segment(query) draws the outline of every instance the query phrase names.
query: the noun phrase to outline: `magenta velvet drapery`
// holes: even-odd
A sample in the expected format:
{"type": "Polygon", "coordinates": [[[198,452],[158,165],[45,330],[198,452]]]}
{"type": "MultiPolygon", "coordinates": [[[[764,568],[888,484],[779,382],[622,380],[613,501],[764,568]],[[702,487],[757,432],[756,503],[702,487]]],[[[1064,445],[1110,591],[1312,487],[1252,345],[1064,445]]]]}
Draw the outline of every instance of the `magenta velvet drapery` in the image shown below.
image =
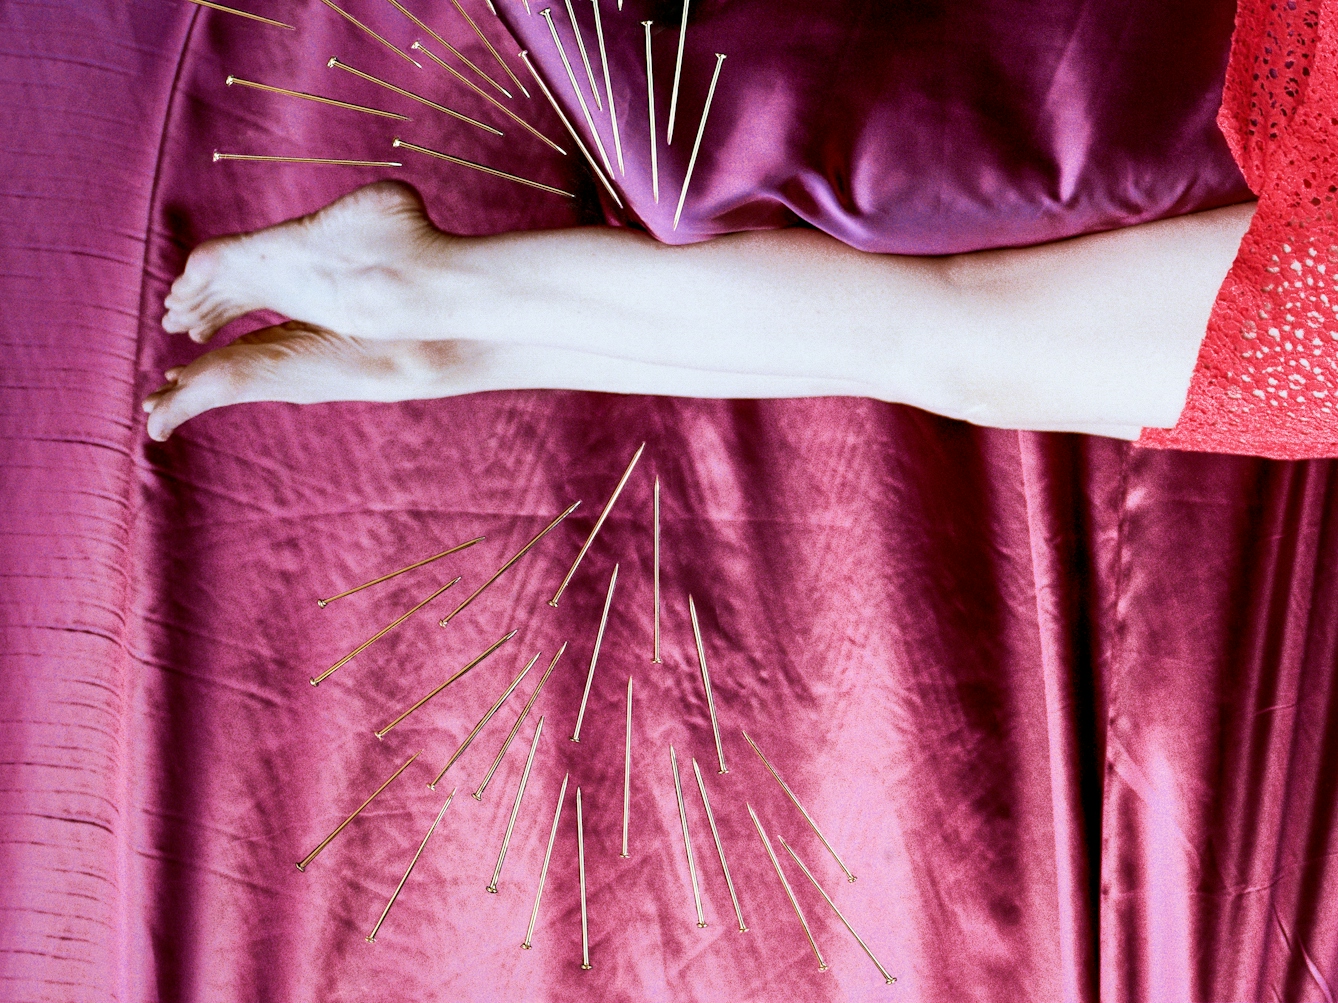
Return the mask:
{"type": "MultiPolygon", "coordinates": [[[[320,6],[270,5],[302,33],[274,35],[179,3],[4,5],[4,355],[3,684],[0,688],[0,997],[17,1000],[728,999],[1332,1000],[1338,957],[1334,866],[1338,537],[1333,466],[1146,451],[1105,440],[989,431],[866,400],[715,402],[522,392],[384,407],[255,405],[203,416],[163,446],[146,441],[136,404],[163,368],[199,350],[158,330],[161,296],[195,241],[314,209],[372,174],[210,165],[211,149],[380,157],[390,128],[222,89],[227,72],[378,103],[321,66],[334,53],[392,77],[397,65],[320,6]],[[528,655],[572,642],[537,706],[546,730],[497,897],[485,893],[522,763],[527,726],[481,804],[468,799],[516,706],[508,706],[446,781],[463,787],[374,947],[362,941],[442,800],[423,785],[528,655]],[[314,690],[306,679],[458,570],[469,589],[575,497],[583,508],[446,631],[421,615],[314,690]],[[832,970],[819,974],[746,817],[745,800],[802,855],[900,982],[888,988],[794,868],[788,871],[832,970]],[[710,927],[696,929],[668,766],[667,743],[701,762],[751,931],[738,935],[691,778],[685,788],[710,927]],[[580,972],[572,803],[567,804],[533,952],[519,951],[557,786],[566,770],[584,786],[593,970],[580,972]],[[645,438],[648,454],[557,611],[544,605],[630,452],[645,438]],[[650,473],[664,483],[665,665],[648,664],[650,473]],[[738,737],[744,725],[772,757],[860,878],[848,886],[738,737]],[[311,599],[477,533],[489,539],[450,562],[318,611],[311,599]],[[719,778],[683,603],[698,599],[731,775],[719,778]],[[379,744],[369,733],[507,629],[518,638],[379,744]],[[623,684],[638,683],[631,861],[619,861],[623,684]],[[291,866],[406,755],[425,755],[303,875],[291,866]],[[613,561],[622,568],[580,747],[567,742],[613,561]]],[[[515,139],[505,166],[582,186],[577,207],[423,162],[405,162],[439,224],[462,233],[566,225],[599,218],[590,180],[515,139]]],[[[1235,183],[1207,141],[1166,151],[1162,172],[1103,174],[1098,156],[1072,204],[1074,231],[1113,224],[1106,202],[1122,191],[1132,219],[1229,199],[1235,183]]],[[[489,140],[399,104],[422,131],[408,137],[496,164],[489,140]]],[[[446,5],[423,3],[421,14],[482,66],[488,56],[446,5]]],[[[1171,120],[1210,123],[1214,98],[1197,93],[1171,120]]],[[[368,4],[357,11],[388,32],[396,24],[368,4]]],[[[940,199],[947,226],[973,227],[940,199]]],[[[726,182],[704,163],[703,192],[726,182]]]]}

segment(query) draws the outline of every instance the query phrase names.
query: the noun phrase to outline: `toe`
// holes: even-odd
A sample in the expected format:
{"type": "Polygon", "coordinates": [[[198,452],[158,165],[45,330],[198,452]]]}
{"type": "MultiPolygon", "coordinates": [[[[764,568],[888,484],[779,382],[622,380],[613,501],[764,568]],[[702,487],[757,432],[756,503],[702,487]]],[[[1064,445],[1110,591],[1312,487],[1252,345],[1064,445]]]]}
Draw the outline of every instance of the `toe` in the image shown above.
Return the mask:
{"type": "Polygon", "coordinates": [[[191,325],[190,321],[182,311],[169,308],[161,320],[161,325],[164,331],[171,334],[182,333],[188,330],[191,325]]]}
{"type": "Polygon", "coordinates": [[[233,402],[226,397],[226,382],[213,378],[207,372],[166,385],[144,401],[144,408],[149,414],[147,425],[148,436],[157,441],[165,441],[181,423],[207,410],[233,402]]]}

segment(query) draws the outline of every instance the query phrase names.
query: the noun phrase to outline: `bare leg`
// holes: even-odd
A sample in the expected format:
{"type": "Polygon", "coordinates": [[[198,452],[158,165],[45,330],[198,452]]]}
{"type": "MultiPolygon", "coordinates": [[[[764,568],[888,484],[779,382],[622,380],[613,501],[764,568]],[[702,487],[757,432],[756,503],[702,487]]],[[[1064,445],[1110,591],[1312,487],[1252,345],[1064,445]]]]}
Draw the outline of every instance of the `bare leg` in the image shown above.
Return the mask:
{"type": "Polygon", "coordinates": [[[195,248],[165,301],[164,330],[173,333],[184,332],[202,344],[228,322],[256,310],[269,309],[301,321],[348,335],[392,339],[421,336],[419,292],[434,274],[447,269],[456,240],[433,227],[415,191],[397,182],[381,182],[356,190],[314,214],[251,233],[209,240],[195,248]],[[409,319],[413,332],[395,326],[399,318],[409,319]]]}
{"type": "MultiPolygon", "coordinates": [[[[225,321],[262,305],[357,340],[455,340],[459,355],[391,348],[375,391],[358,375],[320,393],[386,399],[529,385],[696,395],[787,396],[817,393],[868,395],[986,424],[1131,436],[1143,425],[1170,425],[1179,413],[1209,309],[1254,208],[1246,205],[1038,247],[934,259],[862,254],[810,229],[740,234],[685,248],[669,248],[629,230],[592,229],[460,239],[436,231],[410,188],[383,182],[354,193],[309,218],[199,247],[170,295],[164,326],[204,340],[225,321]],[[446,372],[468,355],[474,367],[466,378],[446,372]],[[427,355],[436,377],[421,373],[427,355]]],[[[307,381],[335,371],[330,342],[307,339],[289,360],[310,359],[307,381]]],[[[254,371],[251,345],[225,360],[226,368],[254,371]]],[[[310,390],[286,392],[269,377],[268,399],[311,397],[310,390]]],[[[251,376],[211,385],[259,385],[251,376]]],[[[230,402],[214,392],[197,398],[230,402]]]]}
{"type": "Polygon", "coordinates": [[[842,388],[815,380],[766,377],[671,368],[621,359],[607,359],[569,350],[468,341],[431,342],[354,339],[294,322],[254,332],[187,365],[166,371],[164,385],[144,401],[150,437],[162,442],[182,423],[206,411],[238,403],[268,401],[304,404],[343,400],[391,402],[506,389],[566,389],[721,398],[801,397],[840,394],[842,388]]]}

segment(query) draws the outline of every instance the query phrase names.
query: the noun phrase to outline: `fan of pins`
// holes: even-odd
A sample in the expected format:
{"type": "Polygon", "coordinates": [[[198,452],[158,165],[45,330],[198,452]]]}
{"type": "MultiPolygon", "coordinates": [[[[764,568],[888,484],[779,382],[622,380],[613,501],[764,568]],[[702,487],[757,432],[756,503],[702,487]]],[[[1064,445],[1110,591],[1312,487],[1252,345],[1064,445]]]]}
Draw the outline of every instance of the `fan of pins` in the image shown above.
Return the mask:
{"type": "MultiPolygon", "coordinates": [[[[607,193],[622,208],[614,170],[549,6],[537,12],[544,19],[600,160],[596,161],[524,50],[517,54],[607,193]]],[[[619,178],[627,176],[599,2],[592,0],[596,41],[602,71],[603,95],[571,1],[563,1],[597,111],[608,115],[619,178]]],[[[504,131],[333,57],[326,64],[486,133],[502,138],[504,131]]],[[[411,123],[411,117],[400,113],[229,75],[224,83],[362,114],[411,123]]],[[[564,149],[416,39],[408,51],[419,53],[560,156],[564,149]]],[[[691,883],[693,919],[698,927],[707,926],[676,751],[668,747],[674,793],[691,883]]],[[[701,770],[694,757],[692,770],[740,933],[749,931],[701,770]]],[[[765,853],[823,972],[828,966],[762,823],[751,805],[746,806],[765,853]]],[[[659,166],[651,21],[641,21],[644,30],[651,197],[659,202],[659,166]]],[[[644,443],[634,453],[548,605],[556,607],[642,456],[644,443]]],[[[495,894],[543,732],[543,717],[535,728],[488,890],[495,894]]],[[[687,601],[720,775],[728,774],[704,644],[693,597],[687,601]]],[[[653,592],[651,663],[660,665],[660,481],[654,478],[651,518],[653,592]]],[[[570,199],[572,193],[396,137],[391,145],[570,199]]],[[[629,825],[633,763],[633,677],[626,686],[621,858],[630,858],[629,825]]],[[[454,787],[436,814],[366,939],[373,944],[455,797],[454,787]]],[[[400,168],[401,162],[214,151],[213,160],[400,168]]],[[[522,948],[531,947],[571,774],[565,776],[559,792],[522,948]]],[[[582,952],[581,969],[590,971],[583,792],[578,785],[575,790],[582,952]]],[[[726,55],[718,53],[677,203],[673,225],[678,227],[726,55]]],[[[742,735],[850,883],[856,879],[803,805],[750,735],[742,735]]],[[[303,872],[359,815],[421,756],[420,750],[398,767],[296,866],[303,872]]],[[[541,655],[536,653],[502,693],[428,786],[433,790],[519,686],[541,655]]],[[[565,641],[532,692],[473,796],[479,801],[567,646],[565,641]]],[[[581,505],[577,500],[563,511],[440,622],[444,627],[581,505]]],[[[895,982],[794,849],[778,835],[776,839],[867,955],[887,984],[895,982]]],[[[481,83],[513,101],[513,95],[396,0],[386,2],[466,67],[481,83]]],[[[378,739],[508,642],[517,632],[512,629],[374,734],[378,739]]],[[[610,579],[571,741],[577,743],[618,578],[616,564],[610,579]]],[[[461,580],[456,576],[310,681],[317,685],[461,580]]],[[[317,602],[320,608],[483,542],[477,537],[317,602]]],[[[685,0],[681,15],[665,139],[671,145],[677,118],[690,0],[685,0]]],[[[330,0],[320,2],[371,39],[421,71],[425,65],[330,0]]],[[[528,99],[529,92],[458,0],[451,2],[516,88],[528,99]]],[[[188,2],[276,29],[295,30],[292,25],[207,0],[188,2]]]]}
{"type": "MultiPolygon", "coordinates": [[[[540,77],[527,50],[516,53],[567,130],[597,181],[619,208],[624,208],[626,166],[612,68],[608,58],[600,0],[591,0],[595,40],[601,72],[597,74],[572,0],[564,0],[567,21],[589,85],[583,91],[550,6],[536,12],[546,20],[553,43],[599,159],[592,156],[582,137],[564,113],[549,85],[540,77]],[[616,175],[596,119],[606,116],[617,166],[616,175]],[[587,90],[596,107],[593,115],[586,98],[587,90]]],[[[514,102],[513,92],[474,63],[398,0],[385,0],[402,18],[428,37],[401,48],[332,0],[319,0],[324,7],[354,27],[360,36],[391,52],[417,70],[442,70],[455,83],[487,102],[489,111],[506,117],[497,123],[507,128],[514,125],[561,157],[568,151],[483,87],[487,87],[514,102]],[[436,46],[456,59],[474,79],[432,50],[436,46]]],[[[397,136],[390,141],[392,150],[405,150],[560,197],[576,198],[573,192],[397,136]]],[[[505,131],[410,89],[373,75],[333,56],[326,64],[499,139],[505,131]]],[[[224,83],[356,113],[411,123],[411,116],[333,97],[229,75],[224,83]]],[[[214,150],[213,161],[390,168],[404,167],[403,161],[214,150]]],[[[645,43],[645,104],[649,127],[648,156],[651,198],[659,204],[660,176],[651,21],[642,21],[645,43]]],[[[715,52],[716,60],[673,216],[673,230],[679,226],[726,55],[715,52]]],[[[683,1],[664,139],[671,146],[676,131],[690,0],[683,1]]],[[[531,93],[459,0],[451,0],[456,13],[470,26],[499,68],[526,100],[531,93]]],[[[245,19],[259,26],[296,31],[295,26],[210,0],[188,0],[213,11],[245,19]]],[[[533,15],[529,0],[521,0],[527,14],[533,15]]]]}

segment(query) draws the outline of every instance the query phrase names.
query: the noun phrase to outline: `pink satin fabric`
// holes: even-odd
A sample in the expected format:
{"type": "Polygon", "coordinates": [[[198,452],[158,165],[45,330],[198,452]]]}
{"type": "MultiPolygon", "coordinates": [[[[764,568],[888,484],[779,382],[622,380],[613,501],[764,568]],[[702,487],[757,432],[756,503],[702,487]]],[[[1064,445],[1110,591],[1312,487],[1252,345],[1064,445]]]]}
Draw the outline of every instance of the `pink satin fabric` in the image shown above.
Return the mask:
{"type": "MultiPolygon", "coordinates": [[[[376,174],[352,170],[210,164],[211,150],[382,157],[394,126],[223,88],[226,73],[378,103],[322,66],[329,54],[403,81],[398,64],[318,6],[265,10],[300,24],[295,36],[180,5],[141,2],[111,6],[7,5],[4,104],[10,122],[4,202],[3,684],[0,688],[0,995],[17,1000],[1020,1000],[1331,1000],[1338,960],[1335,730],[1338,581],[1335,467],[1141,450],[1107,440],[988,431],[869,400],[715,402],[532,391],[397,405],[243,406],[201,416],[160,446],[146,440],[137,404],[165,368],[200,351],[157,327],[166,288],[196,241],[307,212],[376,174]],[[480,804],[468,798],[520,703],[515,696],[434,793],[424,785],[528,656],[572,642],[536,707],[546,728],[496,897],[486,892],[524,759],[527,725],[480,804]],[[820,974],[746,815],[745,800],[801,855],[899,982],[889,988],[793,865],[785,867],[832,970],[820,974]],[[573,804],[567,801],[532,952],[520,950],[557,790],[566,772],[584,789],[592,971],[581,972],[573,804]],[[663,480],[665,664],[650,665],[650,475],[663,480]],[[447,629],[434,620],[576,497],[583,507],[447,629]],[[556,611],[545,606],[631,452],[644,439],[648,452],[556,611]],[[849,885],[738,735],[747,726],[860,879],[849,885]],[[488,539],[470,551],[320,610],[313,600],[479,533],[488,539]],[[684,603],[697,597],[730,774],[719,776],[684,603]],[[678,748],[709,927],[697,929],[667,759],[678,748]],[[315,689],[306,681],[456,572],[464,581],[315,689]],[[637,682],[631,860],[619,860],[624,686],[637,682]],[[689,767],[701,763],[750,931],[738,934],[689,767]],[[519,635],[379,743],[373,731],[510,628],[519,635]],[[569,742],[609,571],[620,561],[619,583],[579,745],[569,742]],[[410,753],[425,753],[302,874],[292,866],[410,753]],[[452,784],[462,787],[373,946],[363,941],[452,784]]],[[[509,166],[582,187],[580,205],[403,155],[439,223],[460,233],[568,225],[597,218],[590,180],[516,137],[509,166]]],[[[396,103],[433,140],[478,160],[498,153],[483,134],[396,103]]],[[[489,57],[447,5],[417,11],[482,66],[489,57]]],[[[403,44],[412,35],[370,6],[356,10],[403,44]]],[[[533,119],[557,138],[559,125],[539,106],[533,119]]]]}

